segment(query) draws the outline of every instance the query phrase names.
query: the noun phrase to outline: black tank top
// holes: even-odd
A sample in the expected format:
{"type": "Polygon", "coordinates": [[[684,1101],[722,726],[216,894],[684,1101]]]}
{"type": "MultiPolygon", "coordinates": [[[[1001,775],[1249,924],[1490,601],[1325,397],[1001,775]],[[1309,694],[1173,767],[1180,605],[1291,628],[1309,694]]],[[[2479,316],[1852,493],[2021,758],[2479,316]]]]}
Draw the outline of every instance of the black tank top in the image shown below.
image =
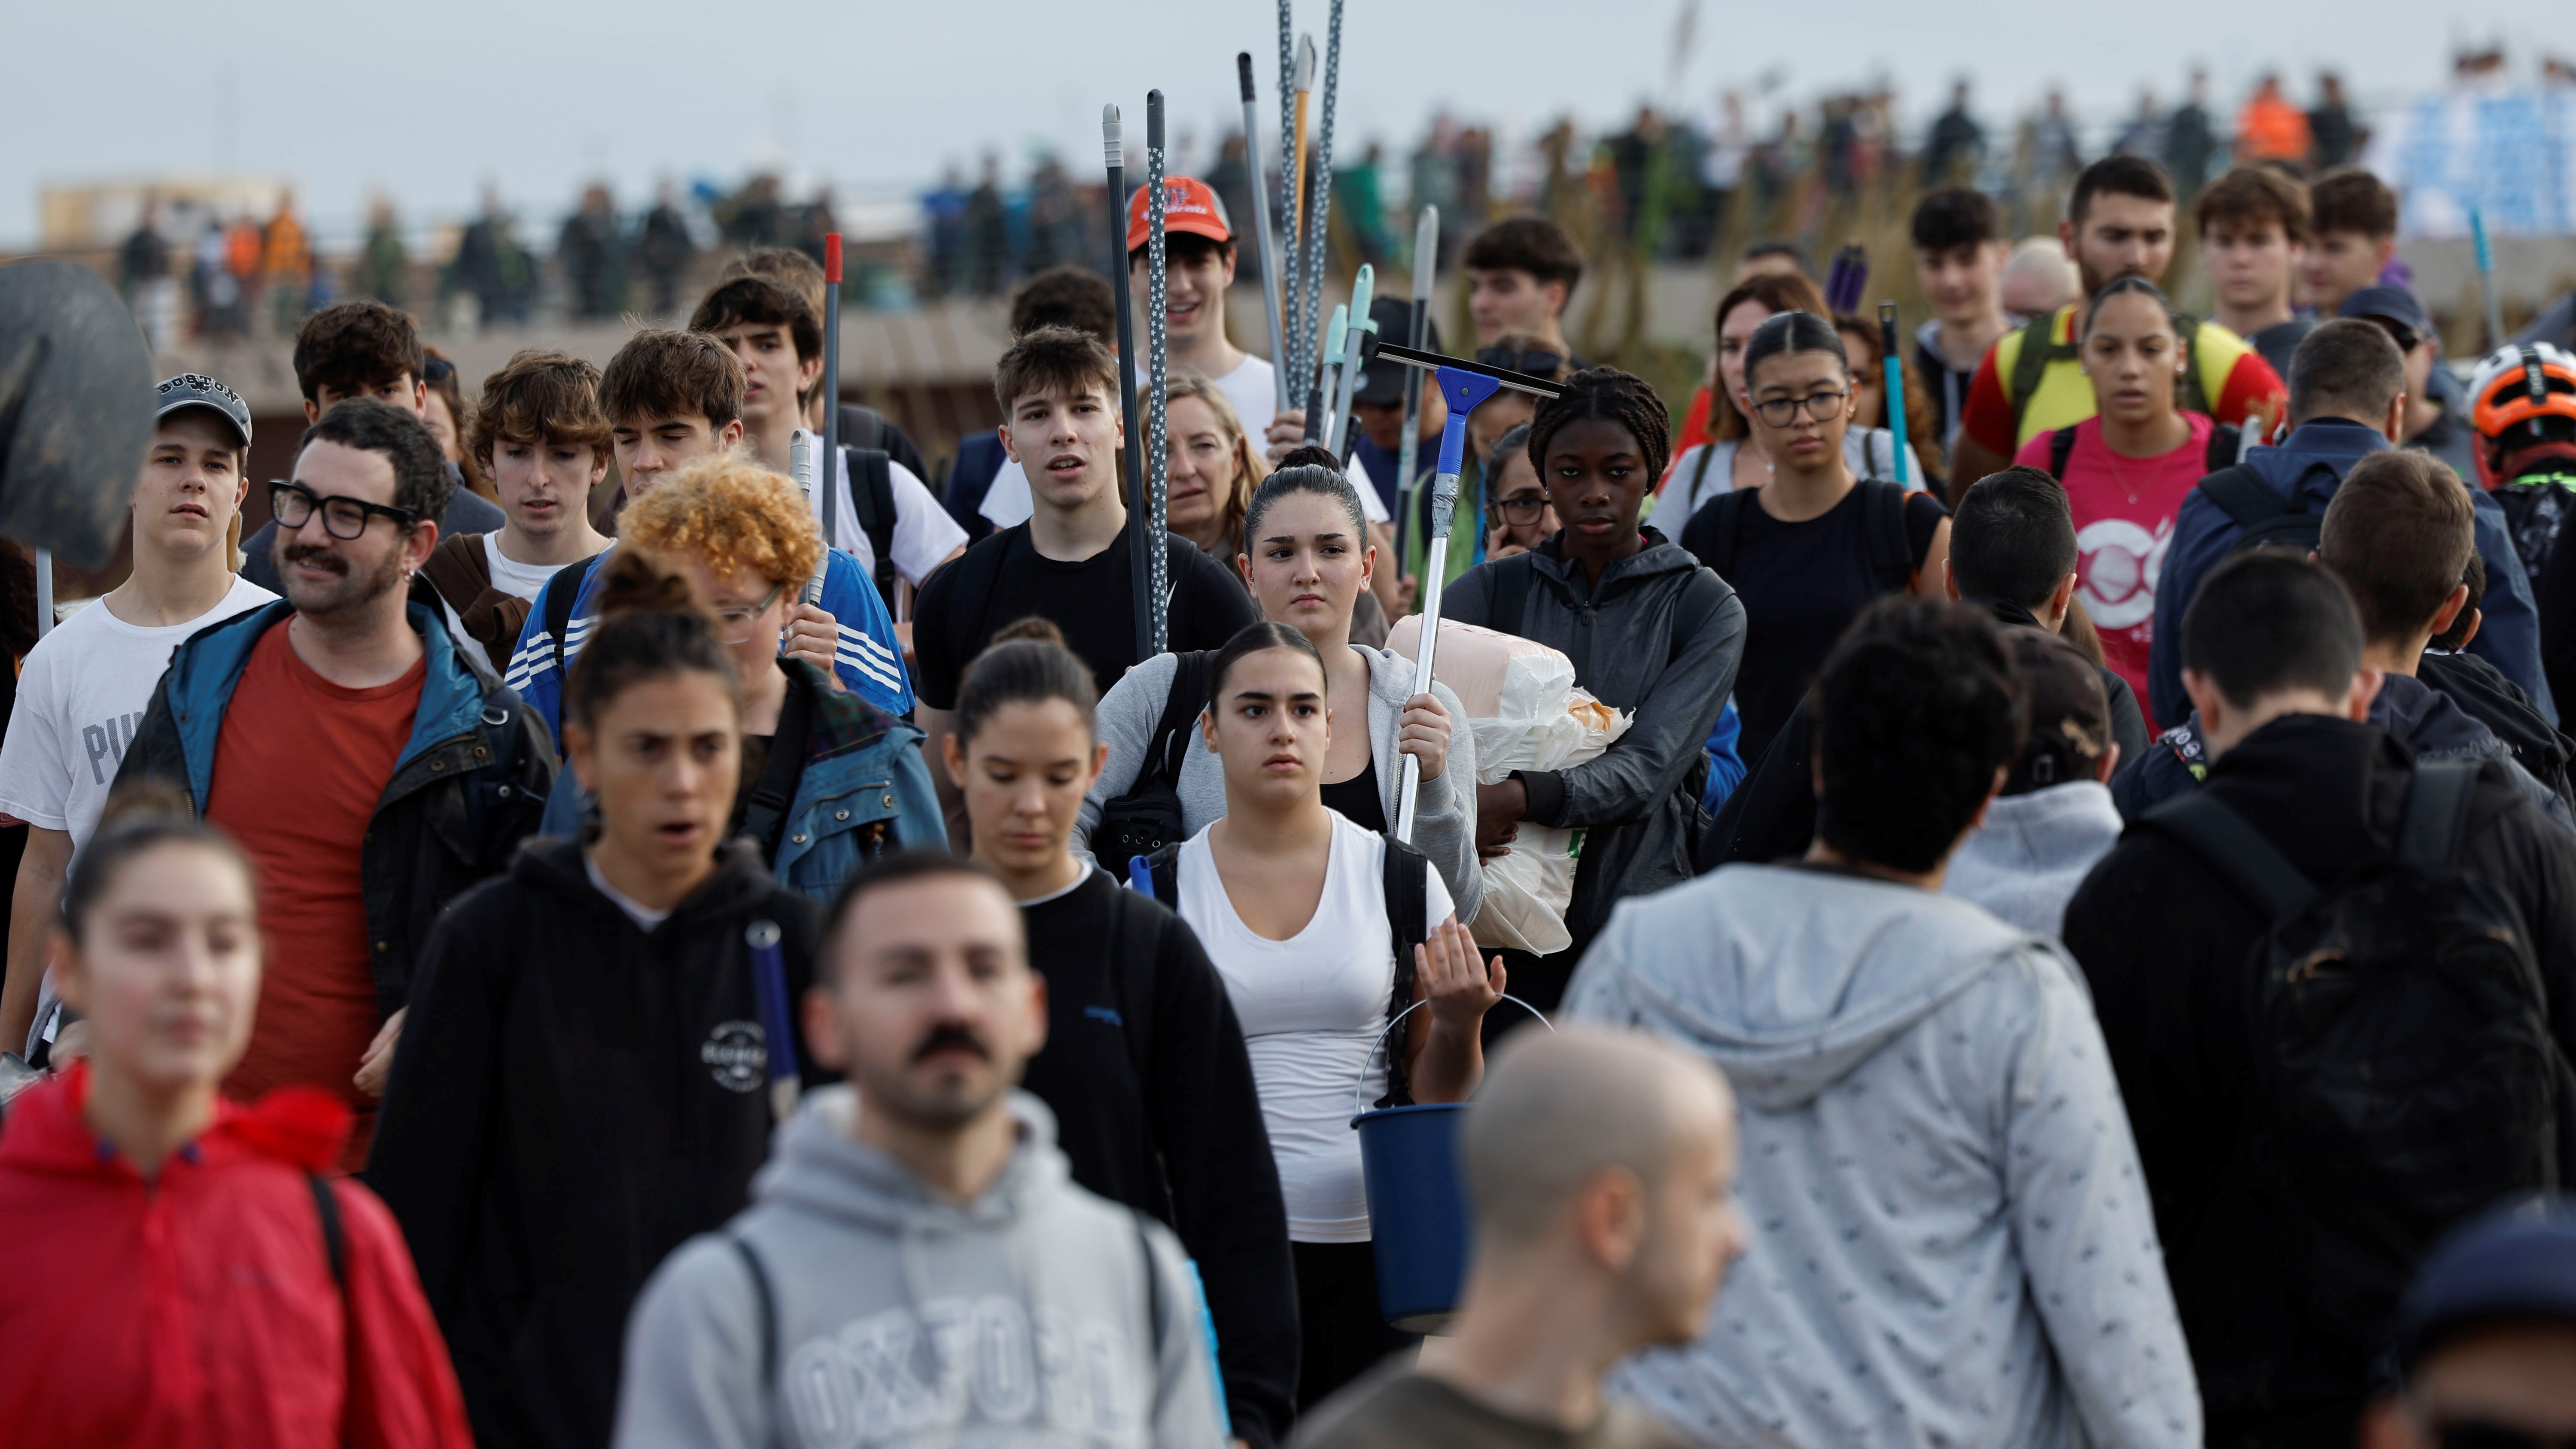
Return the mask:
{"type": "Polygon", "coordinates": [[[1322,803],[1364,829],[1383,834],[1389,827],[1384,808],[1373,754],[1368,763],[1359,774],[1337,783],[1326,783],[1321,786],[1322,803]]]}

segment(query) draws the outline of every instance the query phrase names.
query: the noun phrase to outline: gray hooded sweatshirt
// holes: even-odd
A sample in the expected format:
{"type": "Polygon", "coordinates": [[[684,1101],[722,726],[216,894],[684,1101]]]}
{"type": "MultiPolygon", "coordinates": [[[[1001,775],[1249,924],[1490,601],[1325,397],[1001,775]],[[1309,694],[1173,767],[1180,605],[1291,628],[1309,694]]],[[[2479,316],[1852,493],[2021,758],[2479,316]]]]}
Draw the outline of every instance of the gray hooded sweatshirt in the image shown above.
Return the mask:
{"type": "Polygon", "coordinates": [[[2011,928],[1972,904],[1889,881],[1796,866],[1730,865],[1705,878],[1620,906],[1574,975],[1565,1004],[1570,1017],[1647,1029],[1698,1051],[1728,1073],[1740,1103],[1738,1197],[1751,1230],[1748,1254],[1728,1274],[1698,1343],[1634,1356],[1613,1373],[1610,1391],[1704,1442],[1740,1446],[2182,1449],[2202,1443],[2201,1409],[2128,1123],[2098,1025],[2074,964],[2055,943],[2011,928]]]}
{"type": "Polygon", "coordinates": [[[2094,864],[2118,842],[2124,823],[2106,785],[2085,779],[1994,799],[1984,824],[1960,843],[1949,864],[1943,892],[1981,906],[2010,925],[2044,936],[2059,937],[2067,904],[2094,864]]]}
{"type": "Polygon", "coordinates": [[[620,1449],[848,1449],[876,1445],[1079,1446],[1214,1446],[1221,1442],[1211,1365],[1183,1257],[1168,1231],[1071,1184],[1046,1107],[1023,1092],[1010,1100],[1023,1140],[1001,1177],[971,1204],[938,1197],[896,1162],[851,1137],[859,1100],[847,1086],[821,1090],[779,1131],[775,1157],[755,1182],[755,1202],[722,1230],[685,1243],[655,1273],[630,1318],[615,1442],[620,1449]],[[735,1238],[759,1256],[772,1296],[765,1327],[759,1295],[735,1238]],[[776,1355],[768,1382],[761,1371],[764,1341],[776,1355]]]}

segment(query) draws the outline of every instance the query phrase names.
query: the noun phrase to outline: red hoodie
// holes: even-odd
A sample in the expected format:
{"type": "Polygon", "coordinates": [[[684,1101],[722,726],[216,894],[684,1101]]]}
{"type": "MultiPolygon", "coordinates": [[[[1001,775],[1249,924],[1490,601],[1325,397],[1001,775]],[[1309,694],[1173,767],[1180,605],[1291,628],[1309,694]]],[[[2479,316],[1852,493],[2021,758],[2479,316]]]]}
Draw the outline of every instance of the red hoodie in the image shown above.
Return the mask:
{"type": "Polygon", "coordinates": [[[85,1126],[86,1063],[19,1096],[0,1131],[0,1403],[0,1444],[103,1446],[471,1446],[451,1365],[394,1220],[369,1190],[347,1178],[330,1179],[343,1231],[345,1288],[334,1280],[310,1174],[330,1171],[351,1124],[347,1106],[316,1090],[280,1089],[252,1107],[224,1101],[206,1134],[168,1159],[152,1184],[85,1126]]]}

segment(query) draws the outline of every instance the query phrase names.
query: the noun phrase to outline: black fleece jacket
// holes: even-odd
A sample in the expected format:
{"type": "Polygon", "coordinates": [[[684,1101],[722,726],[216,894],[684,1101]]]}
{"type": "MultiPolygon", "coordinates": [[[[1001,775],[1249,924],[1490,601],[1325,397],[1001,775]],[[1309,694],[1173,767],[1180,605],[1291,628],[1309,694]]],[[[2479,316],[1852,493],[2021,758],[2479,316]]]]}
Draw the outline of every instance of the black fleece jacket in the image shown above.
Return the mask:
{"type": "Polygon", "coordinates": [[[1069,893],[1023,908],[1031,960],[1049,984],[1048,1045],[1029,1065],[1023,1085],[1051,1108],[1076,1183],[1153,1216],[1172,1227],[1201,1273],[1219,1341],[1219,1358],[1234,1434],[1260,1449],[1285,1442],[1292,1419],[1300,1343],[1297,1297],[1282,1196],[1243,1036],[1224,985],[1189,926],[1150,897],[1120,887],[1096,869],[1069,893]]]}
{"type": "MultiPolygon", "coordinates": [[[[2071,897],[2062,938],[2085,972],[2136,1139],[2180,1315],[2213,1423],[2308,1405],[2359,1410],[2366,1365],[2344,1361],[2306,1328],[2290,1287],[2306,1262],[2304,1242],[2286,1241],[2232,1168],[2252,1066],[2244,978],[2250,947],[2269,922],[2248,897],[2202,858],[2155,828],[2133,826],[2071,897]]],[[[2320,715],[2292,715],[2261,727],[2212,765],[2204,788],[2238,812],[2310,879],[2324,884],[2392,851],[2414,772],[2414,757],[2378,727],[2320,715]]],[[[2462,833],[2459,866],[2489,876],[2515,905],[2536,950],[2554,1032],[2563,1049],[2576,1050],[2576,840],[2545,817],[2497,758],[2482,762],[2462,833]]]]}
{"type": "Polygon", "coordinates": [[[648,934],[591,883],[576,843],[546,839],[521,852],[509,873],[466,894],[438,924],[422,957],[365,1177],[398,1219],[453,1358],[478,1443],[593,1448],[611,1438],[626,1314],[649,1276],[671,1250],[743,1209],[775,1124],[765,1074],[767,1050],[746,932],[757,921],[776,923],[791,1004],[812,984],[817,908],[773,883],[748,841],[729,845],[716,873],[648,934]]]}

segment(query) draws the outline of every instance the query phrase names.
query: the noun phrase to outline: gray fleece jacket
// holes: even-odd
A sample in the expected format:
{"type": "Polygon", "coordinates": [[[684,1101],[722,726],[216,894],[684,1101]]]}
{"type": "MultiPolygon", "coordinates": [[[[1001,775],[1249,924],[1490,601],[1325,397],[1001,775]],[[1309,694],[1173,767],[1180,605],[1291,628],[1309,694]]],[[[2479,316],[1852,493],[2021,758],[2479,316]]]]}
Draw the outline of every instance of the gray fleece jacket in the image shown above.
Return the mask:
{"type": "Polygon", "coordinates": [[[722,1230],[685,1243],[655,1274],[630,1317],[615,1442],[619,1449],[797,1449],[882,1444],[1213,1446],[1221,1441],[1206,1341],[1181,1253],[1167,1230],[1071,1184],[1046,1107],[1023,1092],[1010,1101],[1023,1141],[1001,1178],[978,1199],[962,1205],[937,1196],[891,1159],[851,1138],[858,1099],[848,1087],[821,1090],[779,1131],[775,1156],[755,1182],[755,1202],[722,1230]],[[736,1240],[759,1256],[771,1297],[765,1310],[736,1240]],[[764,1382],[763,1342],[775,1352],[764,1382]]]}
{"type": "MultiPolygon", "coordinates": [[[[1435,682],[1433,692],[1452,722],[1451,742],[1440,778],[1422,782],[1417,798],[1415,845],[1439,872],[1461,923],[1471,922],[1481,898],[1482,874],[1475,847],[1475,742],[1462,704],[1448,686],[1435,682]]],[[[1072,843],[1077,854],[1090,859],[1088,842],[1107,804],[1132,788],[1165,706],[1178,668],[1175,656],[1167,653],[1140,662],[1109,690],[1097,709],[1099,738],[1109,746],[1103,773],[1082,804],[1072,843]]],[[[1367,726],[1383,810],[1389,823],[1397,818],[1401,771],[1395,740],[1405,701],[1411,697],[1415,664],[1390,650],[1353,647],[1369,662],[1370,686],[1367,726]]],[[[1178,783],[1186,834],[1193,835],[1226,813],[1222,761],[1207,747],[1203,735],[1193,731],[1178,783]]],[[[1107,863],[1116,879],[1126,880],[1126,862],[1107,863]]]]}
{"type": "Polygon", "coordinates": [[[1621,905],[1577,970],[1565,1003],[1570,1017],[1644,1028],[1699,1052],[1728,1072],[1740,1104],[1738,1198],[1752,1233],[1748,1254],[1729,1273],[1698,1343],[1637,1355],[1614,1372],[1610,1391],[1708,1444],[1866,1449],[2199,1446],[2200,1405],[2119,1088],[2077,967],[2055,943],[2009,927],[1969,902],[1852,874],[1796,866],[1728,865],[1706,878],[1621,905]]]}
{"type": "Polygon", "coordinates": [[[1978,904],[2008,924],[2039,935],[2059,937],[2067,904],[2094,864],[2118,842],[2124,823],[2106,785],[2086,779],[1994,799],[1984,824],[1961,843],[1950,862],[1943,893],[1978,904]]]}

